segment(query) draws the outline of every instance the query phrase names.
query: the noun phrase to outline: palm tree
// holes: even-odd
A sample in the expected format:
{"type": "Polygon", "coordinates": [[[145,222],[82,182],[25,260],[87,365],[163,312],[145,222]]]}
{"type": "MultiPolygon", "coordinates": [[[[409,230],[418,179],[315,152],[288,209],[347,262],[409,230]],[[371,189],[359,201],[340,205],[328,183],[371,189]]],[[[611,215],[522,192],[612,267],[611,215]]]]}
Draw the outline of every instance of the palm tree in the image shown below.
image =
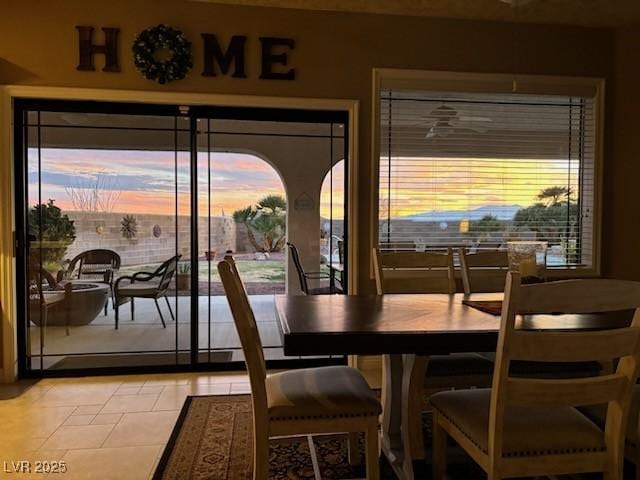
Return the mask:
{"type": "Polygon", "coordinates": [[[253,210],[251,206],[238,210],[233,213],[233,218],[236,223],[244,225],[247,231],[247,234],[250,242],[256,251],[261,251],[262,248],[257,241],[251,227],[251,223],[253,219],[254,214],[253,210]]]}
{"type": "Polygon", "coordinates": [[[245,225],[251,245],[258,251],[269,252],[276,252],[282,250],[286,241],[286,201],[281,195],[268,195],[261,199],[257,205],[244,208],[234,212],[233,217],[236,222],[245,225]],[[263,243],[261,246],[255,237],[254,230],[262,234],[263,243]]]}

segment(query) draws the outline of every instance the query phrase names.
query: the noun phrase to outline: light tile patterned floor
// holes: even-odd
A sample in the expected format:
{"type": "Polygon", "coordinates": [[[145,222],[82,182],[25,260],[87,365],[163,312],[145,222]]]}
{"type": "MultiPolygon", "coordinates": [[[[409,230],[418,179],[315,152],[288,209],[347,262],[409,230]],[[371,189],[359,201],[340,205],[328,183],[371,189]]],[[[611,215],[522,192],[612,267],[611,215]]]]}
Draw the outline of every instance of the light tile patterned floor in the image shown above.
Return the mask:
{"type": "Polygon", "coordinates": [[[149,479],[172,430],[186,395],[244,393],[249,393],[248,378],[244,373],[220,373],[192,373],[49,379],[44,379],[15,399],[0,401],[0,478],[11,478],[17,480],[37,478],[58,478],[62,480],[90,479],[109,480],[149,479]],[[21,460],[34,461],[66,461],[68,473],[45,476],[41,474],[15,474],[4,471],[12,469],[13,463],[21,460]]]}

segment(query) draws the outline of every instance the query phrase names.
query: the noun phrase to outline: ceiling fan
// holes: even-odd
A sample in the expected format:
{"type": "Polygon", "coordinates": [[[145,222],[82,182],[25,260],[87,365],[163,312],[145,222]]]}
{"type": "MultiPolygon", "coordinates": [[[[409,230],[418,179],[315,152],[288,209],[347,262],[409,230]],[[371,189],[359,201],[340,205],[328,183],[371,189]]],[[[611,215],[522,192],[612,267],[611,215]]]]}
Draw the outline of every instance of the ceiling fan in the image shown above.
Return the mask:
{"type": "Polygon", "coordinates": [[[474,116],[460,114],[456,108],[444,104],[437,107],[422,119],[428,128],[425,138],[430,139],[438,137],[445,137],[454,133],[459,133],[463,131],[471,131],[477,133],[486,133],[489,127],[485,125],[492,122],[490,117],[474,116]]]}

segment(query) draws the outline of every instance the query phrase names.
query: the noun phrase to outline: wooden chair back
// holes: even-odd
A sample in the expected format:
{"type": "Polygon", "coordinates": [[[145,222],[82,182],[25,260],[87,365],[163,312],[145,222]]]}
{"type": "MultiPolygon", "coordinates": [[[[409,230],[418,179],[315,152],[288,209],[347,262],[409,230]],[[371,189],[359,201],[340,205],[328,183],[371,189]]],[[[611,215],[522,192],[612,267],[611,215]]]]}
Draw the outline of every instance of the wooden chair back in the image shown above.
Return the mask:
{"type": "Polygon", "coordinates": [[[249,301],[247,293],[232,256],[225,256],[223,260],[218,263],[218,269],[242,347],[250,380],[254,413],[258,412],[262,413],[266,412],[267,405],[265,385],[266,373],[266,365],[261,341],[255,317],[249,301]]]}
{"type": "Polygon", "coordinates": [[[502,457],[503,411],[509,406],[536,407],[551,407],[608,404],[604,435],[608,454],[612,462],[621,462],[624,449],[624,436],[632,389],[637,379],[640,353],[640,282],[599,279],[571,280],[521,286],[519,272],[508,272],[504,299],[492,390],[489,430],[489,462],[496,465],[502,457]],[[631,325],[626,328],[595,331],[571,332],[522,330],[515,328],[516,316],[531,314],[590,314],[634,309],[635,313],[631,325]],[[509,375],[510,361],[555,362],[577,362],[611,360],[619,357],[617,369],[613,373],[585,378],[549,379],[515,377],[509,375]]]}
{"type": "Polygon", "coordinates": [[[377,294],[381,295],[385,293],[445,293],[452,294],[456,292],[453,257],[452,249],[442,253],[409,251],[389,252],[382,252],[374,247],[373,252],[373,260],[377,294]]]}
{"type": "Polygon", "coordinates": [[[503,292],[505,287],[506,279],[506,275],[509,269],[509,263],[508,252],[504,250],[487,250],[470,253],[464,248],[459,249],[460,266],[464,290],[464,294],[495,292],[503,292]]]}

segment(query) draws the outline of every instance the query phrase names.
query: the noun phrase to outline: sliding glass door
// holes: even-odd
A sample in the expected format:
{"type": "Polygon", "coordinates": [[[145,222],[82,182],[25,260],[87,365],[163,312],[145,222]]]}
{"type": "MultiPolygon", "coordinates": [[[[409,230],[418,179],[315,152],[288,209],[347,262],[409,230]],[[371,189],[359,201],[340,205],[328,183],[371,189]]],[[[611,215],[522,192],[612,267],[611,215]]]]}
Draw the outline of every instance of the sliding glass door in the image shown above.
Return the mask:
{"type": "Polygon", "coordinates": [[[190,251],[190,148],[189,119],[179,115],[176,108],[157,109],[152,115],[129,106],[65,105],[32,102],[22,110],[18,104],[17,133],[21,138],[24,177],[18,182],[23,198],[18,203],[19,237],[24,248],[18,254],[25,290],[22,303],[25,313],[21,343],[23,368],[30,370],[73,370],[86,368],[177,364],[189,362],[190,320],[189,303],[171,279],[160,286],[161,274],[149,280],[138,272],[153,272],[190,251]]]}
{"type": "Polygon", "coordinates": [[[202,109],[197,121],[198,194],[199,294],[198,351],[209,362],[225,362],[243,360],[239,342],[216,267],[216,261],[229,254],[234,256],[255,313],[267,360],[285,360],[274,309],[274,294],[302,294],[304,289],[346,292],[345,210],[345,123],[343,114],[323,115],[286,111],[222,111],[218,109],[202,109]],[[300,263],[293,262],[291,251],[295,247],[300,263]],[[301,284],[302,274],[306,285],[301,284]]]}
{"type": "Polygon", "coordinates": [[[283,354],[274,312],[274,294],[301,294],[304,288],[346,292],[346,203],[347,125],[345,113],[255,109],[243,109],[17,100],[15,106],[18,297],[23,320],[18,327],[21,374],[55,374],[96,369],[194,368],[199,367],[241,368],[242,354],[215,264],[226,255],[235,256],[255,310],[268,360],[293,364],[283,354]],[[293,262],[287,242],[297,247],[299,263],[293,262]]]}

